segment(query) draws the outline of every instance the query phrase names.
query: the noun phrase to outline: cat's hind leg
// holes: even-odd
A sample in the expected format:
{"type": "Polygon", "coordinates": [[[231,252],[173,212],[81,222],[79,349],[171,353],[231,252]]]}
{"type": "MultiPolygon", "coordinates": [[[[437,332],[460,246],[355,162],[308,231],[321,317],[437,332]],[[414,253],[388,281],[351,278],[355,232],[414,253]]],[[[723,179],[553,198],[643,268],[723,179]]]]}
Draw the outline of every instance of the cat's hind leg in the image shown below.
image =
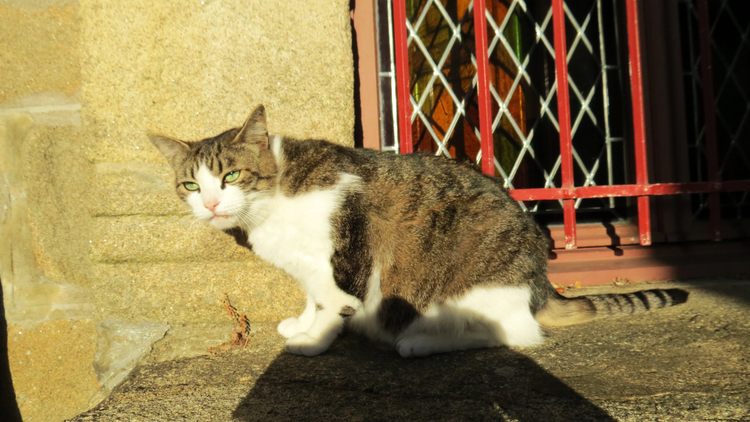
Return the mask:
{"type": "Polygon", "coordinates": [[[499,344],[524,347],[535,346],[543,343],[544,337],[539,323],[535,320],[530,308],[531,292],[529,286],[482,286],[473,288],[463,296],[453,301],[454,306],[471,312],[487,325],[497,339],[499,344]]]}
{"type": "Polygon", "coordinates": [[[298,317],[294,317],[288,318],[280,322],[276,330],[283,336],[287,338],[290,338],[300,333],[306,332],[312,325],[316,317],[317,305],[313,296],[308,294],[306,306],[302,314],[298,317]]]}
{"type": "Polygon", "coordinates": [[[475,287],[460,297],[433,304],[421,315],[414,320],[399,336],[396,342],[397,351],[404,357],[419,357],[439,353],[504,345],[511,346],[532,346],[542,343],[543,339],[541,328],[531,313],[529,305],[530,291],[526,286],[491,286],[489,287],[475,287]]]}

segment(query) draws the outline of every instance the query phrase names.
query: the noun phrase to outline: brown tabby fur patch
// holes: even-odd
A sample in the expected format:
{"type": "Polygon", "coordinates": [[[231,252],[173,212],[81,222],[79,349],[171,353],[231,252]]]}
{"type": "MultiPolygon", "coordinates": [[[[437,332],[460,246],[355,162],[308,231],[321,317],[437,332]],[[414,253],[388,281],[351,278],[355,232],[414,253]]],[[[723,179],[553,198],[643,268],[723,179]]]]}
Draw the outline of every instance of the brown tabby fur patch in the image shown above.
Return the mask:
{"type": "Polygon", "coordinates": [[[279,187],[287,196],[333,186],[344,172],[358,176],[362,181],[358,191],[349,194],[334,219],[334,255],[332,259],[338,285],[346,292],[363,300],[372,266],[381,267],[381,290],[385,302],[394,297],[403,300],[399,306],[409,305],[417,313],[423,312],[430,304],[459,296],[475,285],[528,285],[532,287],[533,310],[542,307],[553,290],[545,277],[549,243],[529,215],[525,214],[496,180],[479,174],[473,167],[448,159],[422,154],[400,156],[347,148],[319,140],[301,141],[285,138],[282,143],[283,163],[279,187]]]}

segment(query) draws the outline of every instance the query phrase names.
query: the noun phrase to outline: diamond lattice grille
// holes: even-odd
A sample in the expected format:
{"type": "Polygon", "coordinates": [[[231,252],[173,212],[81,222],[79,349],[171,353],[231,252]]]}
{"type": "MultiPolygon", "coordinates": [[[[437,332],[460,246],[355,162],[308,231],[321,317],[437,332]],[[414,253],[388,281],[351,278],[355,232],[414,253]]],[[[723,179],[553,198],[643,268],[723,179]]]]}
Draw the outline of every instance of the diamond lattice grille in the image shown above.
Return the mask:
{"type": "MultiPolygon", "coordinates": [[[[486,15],[490,34],[491,66],[505,77],[493,77],[491,89],[495,109],[493,129],[497,154],[496,169],[509,188],[546,187],[560,187],[559,124],[557,120],[557,86],[553,74],[555,55],[552,39],[552,9],[549,1],[517,1],[510,2],[490,1],[486,15]]],[[[623,71],[619,61],[617,33],[615,9],[610,1],[577,1],[574,8],[566,4],[564,8],[567,22],[569,83],[571,102],[573,150],[576,186],[608,185],[626,182],[622,130],[623,115],[609,106],[614,102],[620,102],[623,94],[619,91],[623,71]],[[609,48],[616,51],[606,51],[605,40],[609,42],[609,48]]],[[[576,207],[590,209],[615,208],[615,199],[598,200],[576,201],[576,207]]],[[[542,211],[539,203],[527,205],[534,211],[542,211]]]]}
{"type": "MultiPolygon", "coordinates": [[[[509,188],[559,187],[561,183],[555,57],[552,33],[552,8],[549,0],[488,0],[486,13],[490,67],[490,91],[492,98],[492,125],[496,175],[502,177],[509,188]]],[[[414,149],[480,162],[481,154],[476,95],[477,77],[474,43],[473,2],[427,0],[407,2],[407,21],[414,149]]],[[[616,18],[612,0],[578,0],[565,7],[567,25],[569,70],[575,176],[576,186],[625,183],[622,113],[610,104],[621,100],[621,67],[619,61],[616,18]]],[[[625,203],[625,199],[577,200],[576,207],[580,209],[615,209],[617,200],[625,203]]],[[[537,212],[560,211],[560,204],[547,201],[522,204],[524,208],[537,212]]]]}
{"type": "Polygon", "coordinates": [[[415,150],[429,151],[451,157],[474,159],[480,147],[476,131],[476,117],[472,118],[468,115],[476,116],[476,60],[472,53],[473,39],[472,3],[467,1],[444,2],[430,0],[422,2],[407,2],[409,55],[413,137],[415,141],[415,150]]]}

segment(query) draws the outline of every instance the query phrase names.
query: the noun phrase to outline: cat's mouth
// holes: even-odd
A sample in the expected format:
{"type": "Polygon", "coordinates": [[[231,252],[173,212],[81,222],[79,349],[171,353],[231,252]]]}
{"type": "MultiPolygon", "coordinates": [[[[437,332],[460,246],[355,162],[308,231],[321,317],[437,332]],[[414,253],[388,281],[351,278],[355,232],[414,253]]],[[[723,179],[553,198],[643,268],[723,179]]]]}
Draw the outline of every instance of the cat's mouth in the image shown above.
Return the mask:
{"type": "Polygon", "coordinates": [[[235,223],[234,217],[230,215],[220,215],[216,214],[208,221],[211,225],[219,229],[225,229],[229,228],[234,227],[235,223]]]}

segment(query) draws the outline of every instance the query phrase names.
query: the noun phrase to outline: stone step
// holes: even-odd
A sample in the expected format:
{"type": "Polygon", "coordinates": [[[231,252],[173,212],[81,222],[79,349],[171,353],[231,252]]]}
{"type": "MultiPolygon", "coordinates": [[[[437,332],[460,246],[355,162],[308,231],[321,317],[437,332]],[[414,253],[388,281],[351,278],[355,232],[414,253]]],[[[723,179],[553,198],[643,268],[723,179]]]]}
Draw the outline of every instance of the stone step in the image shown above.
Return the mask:
{"type": "Polygon", "coordinates": [[[174,190],[174,176],[171,168],[166,164],[152,164],[141,162],[129,163],[99,163],[94,165],[95,171],[91,181],[92,197],[102,199],[95,201],[91,201],[89,209],[92,216],[155,215],[172,215],[184,213],[189,209],[177,196],[174,190]]]}
{"type": "Polygon", "coordinates": [[[244,262],[157,263],[143,264],[94,264],[93,275],[97,283],[92,289],[103,317],[127,321],[168,321],[173,325],[223,321],[228,317],[219,301],[227,293],[232,304],[241,313],[246,314],[250,321],[276,321],[300,314],[304,306],[304,296],[294,279],[253,255],[244,262]]]}
{"type": "Polygon", "coordinates": [[[91,261],[98,263],[175,262],[236,261],[246,261],[255,257],[248,249],[238,245],[232,237],[189,215],[183,216],[153,216],[141,215],[134,216],[98,217],[93,219],[89,242],[91,261]]]}

